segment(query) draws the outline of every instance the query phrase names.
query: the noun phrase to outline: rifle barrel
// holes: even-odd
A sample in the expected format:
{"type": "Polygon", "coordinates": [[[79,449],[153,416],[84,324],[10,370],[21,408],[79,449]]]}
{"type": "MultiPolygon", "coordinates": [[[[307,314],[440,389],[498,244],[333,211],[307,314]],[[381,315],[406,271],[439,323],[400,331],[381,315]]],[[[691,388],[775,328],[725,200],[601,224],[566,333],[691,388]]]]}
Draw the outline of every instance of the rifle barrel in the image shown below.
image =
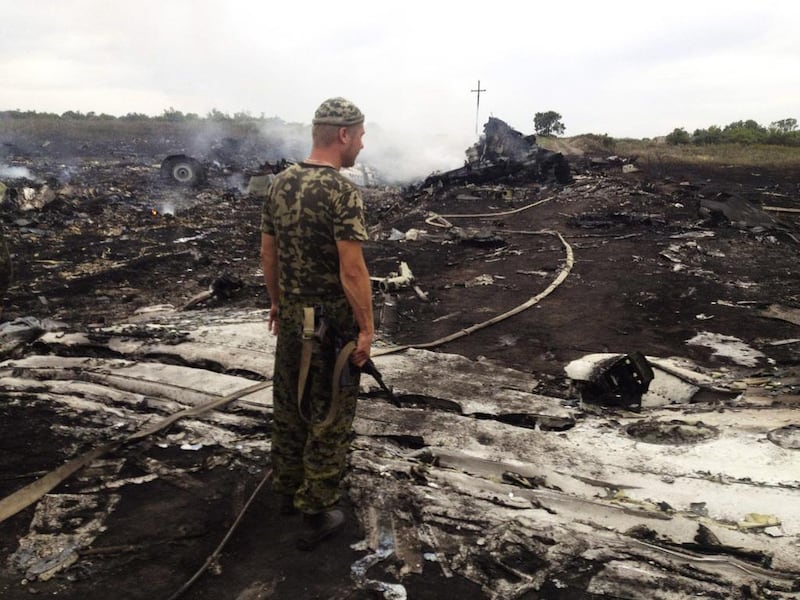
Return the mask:
{"type": "Polygon", "coordinates": [[[400,401],[390,388],[384,382],[381,374],[378,370],[373,361],[370,358],[361,368],[362,371],[372,376],[379,385],[389,396],[393,404],[397,407],[401,407],[400,401]]]}

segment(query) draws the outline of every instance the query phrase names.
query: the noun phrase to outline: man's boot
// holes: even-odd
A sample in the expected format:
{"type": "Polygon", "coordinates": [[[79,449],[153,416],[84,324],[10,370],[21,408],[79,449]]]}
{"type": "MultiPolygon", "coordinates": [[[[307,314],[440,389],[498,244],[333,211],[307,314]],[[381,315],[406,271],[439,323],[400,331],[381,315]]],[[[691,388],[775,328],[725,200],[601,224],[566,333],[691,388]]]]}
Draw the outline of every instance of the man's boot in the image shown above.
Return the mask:
{"type": "Polygon", "coordinates": [[[343,528],[345,520],[343,512],[339,508],[314,514],[305,514],[303,518],[303,530],[298,538],[297,543],[298,549],[306,551],[312,550],[323,540],[333,536],[343,528]]]}

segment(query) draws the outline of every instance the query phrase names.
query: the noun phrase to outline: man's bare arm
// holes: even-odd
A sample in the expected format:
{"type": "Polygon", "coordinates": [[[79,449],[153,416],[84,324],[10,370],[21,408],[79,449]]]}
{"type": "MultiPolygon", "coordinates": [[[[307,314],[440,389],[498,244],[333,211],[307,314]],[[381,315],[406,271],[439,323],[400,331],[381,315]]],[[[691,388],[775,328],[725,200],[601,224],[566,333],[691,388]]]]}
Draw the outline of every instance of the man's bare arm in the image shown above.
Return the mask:
{"type": "Polygon", "coordinates": [[[340,278],[346,296],[355,316],[359,329],[359,333],[356,347],[351,359],[354,364],[361,367],[370,357],[371,347],[374,336],[374,327],[371,283],[363,254],[361,242],[353,241],[336,241],[339,255],[340,278]]]}
{"type": "Polygon", "coordinates": [[[261,260],[265,283],[271,303],[268,324],[269,329],[273,334],[277,334],[277,323],[278,309],[280,294],[278,272],[278,258],[277,245],[275,237],[262,232],[261,243],[261,260]]]}

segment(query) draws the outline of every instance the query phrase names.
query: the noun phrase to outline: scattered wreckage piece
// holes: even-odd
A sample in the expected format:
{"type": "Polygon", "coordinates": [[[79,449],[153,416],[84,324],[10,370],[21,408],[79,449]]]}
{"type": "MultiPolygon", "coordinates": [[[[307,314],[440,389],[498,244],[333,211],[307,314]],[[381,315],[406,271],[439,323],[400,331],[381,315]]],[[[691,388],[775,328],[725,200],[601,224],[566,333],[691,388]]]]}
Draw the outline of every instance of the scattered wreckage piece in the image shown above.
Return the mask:
{"type": "Polygon", "coordinates": [[[415,278],[407,262],[401,260],[399,267],[399,272],[390,274],[389,276],[382,278],[377,278],[378,288],[383,293],[396,292],[405,287],[412,286],[415,282],[415,278]]]}
{"type": "Polygon", "coordinates": [[[201,162],[194,158],[183,154],[174,154],[166,157],[162,162],[160,166],[160,171],[161,179],[169,184],[191,187],[200,186],[206,183],[208,176],[207,171],[201,162]]]}
{"type": "Polygon", "coordinates": [[[800,208],[783,207],[775,206],[769,206],[765,205],[760,208],[765,211],[776,212],[781,212],[785,213],[796,214],[800,213],[800,208]]]}
{"type": "MultiPolygon", "coordinates": [[[[209,172],[213,167],[222,168],[226,173],[238,170],[231,162],[226,161],[224,165],[216,161],[208,164],[185,154],[173,154],[166,157],[160,165],[160,171],[161,179],[168,184],[189,187],[197,187],[205,185],[209,178],[209,172]]],[[[273,176],[295,163],[295,162],[282,158],[275,162],[265,161],[255,168],[249,170],[246,176],[248,181],[244,186],[246,194],[255,195],[263,195],[267,190],[273,176]]],[[[352,167],[341,169],[341,173],[357,185],[364,187],[379,185],[383,180],[382,176],[367,165],[358,164],[352,167]]]]}
{"type": "Polygon", "coordinates": [[[202,369],[211,372],[246,376],[253,379],[263,379],[271,376],[273,365],[273,352],[269,344],[265,342],[267,311],[211,310],[201,313],[163,311],[142,314],[142,322],[92,328],[85,332],[71,332],[59,331],[44,335],[39,341],[56,354],[78,355],[82,352],[104,355],[103,349],[132,360],[146,360],[161,357],[169,357],[169,362],[186,367],[202,369]]]}
{"type": "Polygon", "coordinates": [[[378,324],[381,332],[387,335],[392,335],[396,331],[398,323],[398,304],[399,292],[406,288],[412,288],[419,299],[426,303],[429,299],[427,294],[416,284],[416,280],[407,262],[401,261],[398,272],[393,272],[384,278],[372,277],[372,281],[377,282],[377,286],[383,297],[378,314],[378,324]]]}
{"type": "Polygon", "coordinates": [[[15,569],[20,570],[28,581],[46,581],[78,562],[80,550],[91,546],[99,535],[103,532],[106,518],[116,507],[120,500],[120,494],[99,493],[53,494],[44,497],[37,506],[30,527],[30,532],[19,540],[19,547],[8,559],[15,569]]]}
{"type": "Polygon", "coordinates": [[[41,337],[45,332],[65,330],[68,324],[48,319],[42,320],[31,317],[24,317],[0,323],[0,359],[16,355],[19,352],[23,351],[26,346],[41,337]]]}
{"type": "Polygon", "coordinates": [[[428,301],[428,294],[422,290],[416,282],[416,279],[406,261],[401,261],[399,268],[399,272],[390,274],[389,276],[382,278],[370,278],[374,281],[377,281],[378,288],[384,295],[384,299],[392,296],[406,287],[411,287],[417,295],[421,301],[428,301]]]}
{"type": "Polygon", "coordinates": [[[769,213],[740,197],[734,196],[719,195],[715,198],[709,198],[701,197],[700,202],[700,214],[713,225],[729,222],[732,226],[758,233],[766,231],[781,233],[789,237],[795,242],[800,243],[796,229],[774,217],[769,213]]]}
{"type": "Polygon", "coordinates": [[[734,336],[705,331],[700,331],[685,342],[689,345],[702,346],[711,349],[713,357],[722,357],[738,365],[749,367],[763,366],[767,360],[767,356],[760,351],[751,347],[742,340],[734,336]]]}
{"type": "Polygon", "coordinates": [[[243,282],[227,273],[224,273],[214,279],[208,289],[194,296],[181,307],[180,310],[188,310],[215,298],[219,300],[231,299],[242,286],[243,282]]]}
{"type": "Polygon", "coordinates": [[[586,403],[621,407],[634,410],[669,405],[682,405],[697,401],[721,400],[728,400],[738,396],[741,390],[736,387],[737,379],[732,371],[727,378],[713,377],[686,359],[651,357],[635,352],[629,354],[613,353],[596,353],[586,355],[567,364],[564,369],[580,399],[586,403]]]}
{"type": "MultiPolygon", "coordinates": [[[[276,174],[292,163],[282,158],[273,163],[266,161],[254,166],[251,160],[243,150],[244,141],[233,138],[225,138],[214,143],[208,151],[202,153],[203,158],[199,159],[183,153],[177,153],[166,156],[161,163],[160,170],[161,179],[167,184],[186,187],[200,187],[208,183],[210,175],[215,174],[229,175],[242,173],[242,180],[238,186],[244,189],[248,187],[245,181],[244,167],[247,166],[250,175],[265,176],[276,174]]],[[[258,152],[254,148],[251,152],[258,152]]]]}
{"type": "Polygon", "coordinates": [[[590,157],[586,162],[588,170],[605,170],[613,168],[619,168],[622,173],[635,173],[641,171],[635,164],[639,156],[626,157],[615,155],[605,157],[590,157]]]}
{"type": "Polygon", "coordinates": [[[782,320],[792,324],[800,326],[800,308],[789,307],[776,304],[771,304],[765,309],[757,313],[761,316],[766,318],[782,320]]]}
{"type": "MultiPolygon", "coordinates": [[[[641,352],[633,352],[624,356],[614,355],[599,359],[587,373],[578,373],[574,362],[564,367],[567,374],[574,382],[578,382],[581,399],[586,402],[621,406],[637,410],[642,408],[642,395],[647,392],[654,377],[653,369],[641,352]]],[[[581,364],[587,363],[585,357],[581,364]]]]}

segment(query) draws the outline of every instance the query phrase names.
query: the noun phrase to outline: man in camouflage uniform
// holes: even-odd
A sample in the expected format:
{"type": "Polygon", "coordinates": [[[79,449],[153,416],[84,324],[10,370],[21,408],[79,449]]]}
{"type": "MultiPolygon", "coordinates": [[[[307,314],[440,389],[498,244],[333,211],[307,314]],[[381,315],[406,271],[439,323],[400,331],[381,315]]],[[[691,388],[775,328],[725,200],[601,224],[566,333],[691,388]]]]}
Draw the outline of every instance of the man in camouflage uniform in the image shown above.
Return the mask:
{"type": "Polygon", "coordinates": [[[312,133],[313,145],[309,158],[279,173],[271,184],[263,207],[261,254],[265,280],[271,303],[268,325],[277,338],[273,386],[273,418],[272,439],[273,489],[282,496],[281,512],[285,514],[298,510],[304,514],[304,524],[297,546],[308,551],[323,539],[338,532],[344,524],[344,515],[336,506],[341,497],[339,489],[351,437],[359,381],[357,369],[341,388],[336,403],[333,399],[333,374],[337,348],[329,337],[315,344],[301,402],[303,413],[298,409],[298,383],[303,345],[303,307],[315,307],[340,338],[352,337],[357,343],[350,360],[357,367],[368,361],[374,334],[371,284],[362,251],[362,242],[368,240],[361,197],[357,188],[337,171],[353,165],[362,145],[364,115],[354,104],[342,98],[331,98],[322,103],[314,115],[312,133]],[[323,424],[333,404],[336,412],[323,424]]]}

